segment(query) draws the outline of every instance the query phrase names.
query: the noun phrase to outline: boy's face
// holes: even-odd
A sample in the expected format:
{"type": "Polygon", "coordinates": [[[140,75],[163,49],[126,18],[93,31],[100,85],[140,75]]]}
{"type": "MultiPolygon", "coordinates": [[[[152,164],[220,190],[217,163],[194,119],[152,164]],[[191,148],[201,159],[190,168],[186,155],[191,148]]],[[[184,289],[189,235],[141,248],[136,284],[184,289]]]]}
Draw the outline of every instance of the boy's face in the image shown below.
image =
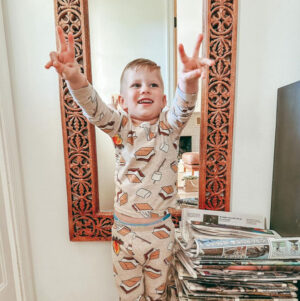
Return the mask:
{"type": "Polygon", "coordinates": [[[122,84],[121,91],[120,103],[123,109],[133,118],[142,121],[150,121],[156,119],[166,104],[166,97],[163,90],[163,85],[159,70],[155,69],[152,71],[142,67],[137,70],[133,69],[129,69],[125,72],[122,84]]]}

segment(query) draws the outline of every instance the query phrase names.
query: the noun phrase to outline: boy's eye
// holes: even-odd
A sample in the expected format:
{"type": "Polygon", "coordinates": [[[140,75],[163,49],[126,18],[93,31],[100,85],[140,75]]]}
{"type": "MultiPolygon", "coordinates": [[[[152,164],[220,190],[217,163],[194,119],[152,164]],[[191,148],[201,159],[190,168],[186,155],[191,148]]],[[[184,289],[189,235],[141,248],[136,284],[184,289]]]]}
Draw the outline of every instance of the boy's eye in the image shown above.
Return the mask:
{"type": "Polygon", "coordinates": [[[138,88],[142,86],[138,83],[135,83],[130,86],[136,88],[138,88]]]}
{"type": "Polygon", "coordinates": [[[149,86],[154,87],[158,87],[158,84],[154,83],[153,83],[149,86]]]}

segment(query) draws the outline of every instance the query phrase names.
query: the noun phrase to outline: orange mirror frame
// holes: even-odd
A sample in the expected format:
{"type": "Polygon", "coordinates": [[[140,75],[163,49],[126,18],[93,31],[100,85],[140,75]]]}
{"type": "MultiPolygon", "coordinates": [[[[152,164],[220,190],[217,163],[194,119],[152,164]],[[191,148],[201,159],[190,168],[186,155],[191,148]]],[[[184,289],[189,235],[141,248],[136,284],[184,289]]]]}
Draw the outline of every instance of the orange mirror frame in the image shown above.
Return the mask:
{"type": "MultiPolygon", "coordinates": [[[[203,48],[205,56],[215,60],[215,65],[209,68],[209,74],[202,84],[201,122],[200,129],[200,166],[199,189],[199,209],[230,211],[230,203],[231,169],[233,132],[235,82],[238,0],[203,0],[204,38],[203,48]]],[[[60,78],[59,83],[65,164],[68,204],[69,232],[71,241],[106,241],[111,239],[111,229],[113,222],[113,213],[99,210],[96,146],[95,141],[95,127],[87,122],[80,109],[70,95],[65,81],[60,78]]],[[[88,13],[88,0],[54,0],[55,8],[55,22],[62,27],[66,35],[71,31],[75,39],[76,58],[87,78],[92,84],[88,13]]],[[[182,212],[173,210],[172,214],[173,222],[178,226],[182,212]]]]}

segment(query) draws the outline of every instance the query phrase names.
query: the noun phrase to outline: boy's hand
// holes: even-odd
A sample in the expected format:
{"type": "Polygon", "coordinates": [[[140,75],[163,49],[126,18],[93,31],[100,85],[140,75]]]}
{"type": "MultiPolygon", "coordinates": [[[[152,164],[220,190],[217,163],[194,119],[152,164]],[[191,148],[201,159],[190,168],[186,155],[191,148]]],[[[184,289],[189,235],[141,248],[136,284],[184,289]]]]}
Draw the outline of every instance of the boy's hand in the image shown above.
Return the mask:
{"type": "Polygon", "coordinates": [[[64,35],[62,28],[59,25],[57,28],[57,32],[59,40],[59,52],[50,52],[50,60],[45,66],[46,70],[53,66],[59,74],[61,76],[68,81],[72,89],[78,89],[88,85],[88,82],[85,76],[81,72],[79,64],[76,62],[75,57],[74,38],[71,32],[70,34],[69,32],[67,41],[65,40],[64,35]]]}
{"type": "Polygon", "coordinates": [[[199,58],[199,52],[200,48],[203,38],[203,34],[199,34],[197,42],[192,57],[188,57],[185,52],[183,44],[179,44],[178,48],[182,64],[183,64],[183,69],[181,75],[179,79],[179,88],[184,92],[189,94],[198,93],[198,84],[199,78],[204,78],[206,71],[206,67],[214,64],[214,61],[206,58],[199,58]]]}

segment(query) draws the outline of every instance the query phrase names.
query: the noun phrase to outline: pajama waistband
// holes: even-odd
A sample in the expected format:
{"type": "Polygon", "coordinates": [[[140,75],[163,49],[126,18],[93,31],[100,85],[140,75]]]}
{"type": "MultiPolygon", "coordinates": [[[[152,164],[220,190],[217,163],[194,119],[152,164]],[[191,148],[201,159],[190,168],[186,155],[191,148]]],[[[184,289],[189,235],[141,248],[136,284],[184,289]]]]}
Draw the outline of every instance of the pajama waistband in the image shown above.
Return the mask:
{"type": "Polygon", "coordinates": [[[162,222],[168,219],[171,215],[170,213],[169,213],[162,217],[162,218],[150,223],[145,223],[141,224],[137,223],[128,223],[121,220],[114,214],[114,217],[115,221],[119,223],[127,226],[140,227],[149,226],[157,224],[162,222]]]}

